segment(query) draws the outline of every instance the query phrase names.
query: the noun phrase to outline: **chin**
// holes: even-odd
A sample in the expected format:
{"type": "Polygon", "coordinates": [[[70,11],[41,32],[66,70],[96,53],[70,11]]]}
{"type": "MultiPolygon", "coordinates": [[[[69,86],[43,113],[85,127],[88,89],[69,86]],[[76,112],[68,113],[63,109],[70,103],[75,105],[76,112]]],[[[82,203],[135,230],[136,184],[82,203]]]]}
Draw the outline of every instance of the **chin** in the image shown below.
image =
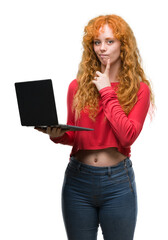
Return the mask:
{"type": "MultiPolygon", "coordinates": [[[[103,59],[100,60],[101,64],[106,65],[107,63],[107,59],[101,60],[103,59]]],[[[110,62],[110,64],[111,64],[111,63],[110,62]]]]}

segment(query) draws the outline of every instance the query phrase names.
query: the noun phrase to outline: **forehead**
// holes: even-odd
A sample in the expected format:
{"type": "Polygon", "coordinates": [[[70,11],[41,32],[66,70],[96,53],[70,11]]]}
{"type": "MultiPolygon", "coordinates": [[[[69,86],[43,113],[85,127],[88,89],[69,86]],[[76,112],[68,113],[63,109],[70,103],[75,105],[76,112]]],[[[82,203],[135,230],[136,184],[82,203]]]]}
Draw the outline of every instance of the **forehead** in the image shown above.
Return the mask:
{"type": "Polygon", "coordinates": [[[100,27],[96,35],[94,36],[97,37],[109,37],[114,38],[114,36],[112,28],[108,27],[110,26],[106,24],[104,26],[100,27]]]}

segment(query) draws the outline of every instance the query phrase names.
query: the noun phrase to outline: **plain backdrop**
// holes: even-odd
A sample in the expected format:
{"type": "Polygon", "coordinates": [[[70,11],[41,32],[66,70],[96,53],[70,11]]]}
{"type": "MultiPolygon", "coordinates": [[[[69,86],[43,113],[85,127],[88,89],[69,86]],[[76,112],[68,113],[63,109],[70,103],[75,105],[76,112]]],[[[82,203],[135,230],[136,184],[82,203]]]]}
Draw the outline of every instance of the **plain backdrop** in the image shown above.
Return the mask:
{"type": "MultiPolygon", "coordinates": [[[[138,217],[135,235],[136,240],[160,239],[164,240],[168,239],[167,226],[168,203],[167,187],[168,177],[167,136],[168,132],[167,121],[167,90],[168,86],[167,67],[168,42],[167,25],[168,19],[166,1],[154,1],[118,0],[66,1],[46,0],[13,1],[5,0],[0,2],[0,121],[1,125],[0,136],[0,240],[7,240],[43,240],[66,239],[66,235],[61,210],[61,191],[65,168],[68,164],[71,147],[51,142],[47,135],[37,132],[33,128],[21,127],[14,86],[14,82],[52,78],[60,123],[66,123],[67,112],[66,101],[68,85],[76,76],[82,53],[82,40],[84,27],[91,18],[107,14],[116,14],[124,18],[132,29],[137,40],[138,47],[143,60],[143,67],[148,79],[152,81],[154,90],[157,109],[153,121],[147,116],[142,132],[132,147],[132,153],[131,157],[136,177],[138,196],[138,217]]],[[[100,227],[97,240],[103,239],[100,227]]]]}

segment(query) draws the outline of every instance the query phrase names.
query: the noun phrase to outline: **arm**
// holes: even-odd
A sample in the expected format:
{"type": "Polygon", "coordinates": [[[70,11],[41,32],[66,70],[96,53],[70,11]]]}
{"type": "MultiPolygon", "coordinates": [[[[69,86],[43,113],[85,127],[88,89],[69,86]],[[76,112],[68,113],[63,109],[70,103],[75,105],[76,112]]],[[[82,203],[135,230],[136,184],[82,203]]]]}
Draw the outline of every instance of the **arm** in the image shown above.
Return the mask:
{"type": "Polygon", "coordinates": [[[140,133],[142,129],[144,121],[148,111],[150,102],[150,92],[149,88],[145,83],[141,82],[140,88],[138,92],[138,98],[136,103],[130,112],[127,116],[122,109],[117,98],[117,96],[113,89],[109,87],[102,88],[99,92],[101,96],[104,112],[106,116],[109,121],[111,126],[120,142],[123,147],[127,147],[131,146],[136,139],[140,133]]]}
{"type": "MultiPolygon", "coordinates": [[[[70,84],[68,89],[67,98],[67,125],[75,125],[74,116],[74,112],[73,114],[71,107],[72,109],[72,103],[75,92],[77,88],[77,84],[76,80],[73,80],[70,84]]],[[[67,131],[67,132],[63,134],[63,136],[55,138],[50,137],[51,140],[55,143],[61,143],[61,144],[73,146],[75,133],[74,131],[67,131]]]]}

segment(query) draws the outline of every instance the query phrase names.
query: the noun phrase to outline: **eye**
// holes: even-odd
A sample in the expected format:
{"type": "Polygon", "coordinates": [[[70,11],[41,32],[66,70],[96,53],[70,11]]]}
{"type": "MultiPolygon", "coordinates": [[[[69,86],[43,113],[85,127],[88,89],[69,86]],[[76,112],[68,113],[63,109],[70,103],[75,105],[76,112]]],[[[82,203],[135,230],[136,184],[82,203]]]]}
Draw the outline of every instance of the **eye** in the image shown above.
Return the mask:
{"type": "Polygon", "coordinates": [[[99,41],[94,41],[94,44],[97,45],[101,42],[99,41]]]}
{"type": "Polygon", "coordinates": [[[113,40],[109,40],[108,43],[111,44],[115,42],[113,40]]]}

